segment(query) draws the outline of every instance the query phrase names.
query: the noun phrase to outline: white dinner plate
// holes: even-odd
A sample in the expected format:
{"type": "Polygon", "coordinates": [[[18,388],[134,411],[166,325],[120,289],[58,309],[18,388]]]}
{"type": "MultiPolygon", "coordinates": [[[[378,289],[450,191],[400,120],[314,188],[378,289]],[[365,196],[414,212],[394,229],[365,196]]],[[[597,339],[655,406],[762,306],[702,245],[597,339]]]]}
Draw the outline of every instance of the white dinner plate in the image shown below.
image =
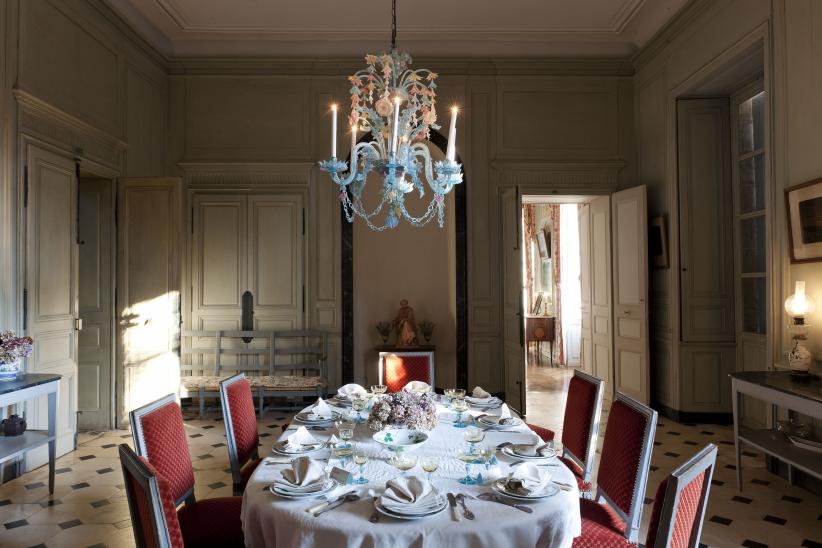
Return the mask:
{"type": "Polygon", "coordinates": [[[336,420],[340,418],[341,414],[339,412],[333,411],[333,418],[311,418],[311,412],[303,412],[299,413],[294,417],[297,421],[308,424],[318,424],[331,422],[336,420]]]}
{"type": "Polygon", "coordinates": [[[275,484],[269,485],[269,491],[274,494],[280,497],[293,500],[301,500],[315,498],[323,496],[335,489],[337,485],[335,481],[329,478],[324,485],[323,488],[317,491],[305,492],[306,493],[288,491],[280,488],[275,484]]]}
{"type": "Polygon", "coordinates": [[[544,499],[553,496],[559,492],[559,487],[553,483],[549,483],[539,494],[523,495],[508,491],[506,484],[507,479],[503,478],[492,482],[492,489],[500,494],[513,499],[524,501],[532,501],[544,499]]]}
{"type": "Polygon", "coordinates": [[[397,513],[386,508],[379,502],[375,504],[375,508],[381,513],[387,516],[405,520],[415,520],[438,514],[445,510],[448,506],[448,502],[443,498],[442,504],[430,512],[422,514],[411,514],[397,513]]]}
{"type": "Polygon", "coordinates": [[[288,440],[276,441],[272,448],[272,452],[280,455],[295,456],[313,454],[326,448],[326,444],[323,442],[319,443],[312,449],[297,451],[290,451],[285,448],[288,440]]]}
{"type": "Polygon", "coordinates": [[[502,453],[513,458],[524,460],[544,460],[555,457],[557,453],[555,449],[549,449],[545,455],[536,456],[532,456],[522,455],[514,452],[511,446],[506,446],[501,449],[502,453]]]}
{"type": "Polygon", "coordinates": [[[501,428],[516,427],[522,425],[523,423],[521,419],[512,416],[512,422],[504,425],[499,425],[497,421],[498,419],[495,417],[496,420],[488,420],[485,416],[477,418],[477,422],[484,427],[489,428],[501,428]]]}

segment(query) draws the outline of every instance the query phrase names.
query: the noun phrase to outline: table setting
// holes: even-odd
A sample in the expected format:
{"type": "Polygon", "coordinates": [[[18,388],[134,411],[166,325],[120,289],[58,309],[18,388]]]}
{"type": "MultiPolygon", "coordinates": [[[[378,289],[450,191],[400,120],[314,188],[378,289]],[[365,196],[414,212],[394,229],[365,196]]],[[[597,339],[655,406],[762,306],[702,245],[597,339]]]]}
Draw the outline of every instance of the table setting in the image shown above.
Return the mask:
{"type": "Polygon", "coordinates": [[[339,404],[340,391],[326,402],[321,398],[298,414],[291,428],[282,434],[250,479],[243,498],[242,515],[246,546],[457,546],[569,546],[580,533],[579,495],[573,475],[558,459],[553,443],[543,441],[506,405],[478,387],[469,396],[462,389],[448,389],[443,396],[418,385],[412,390],[387,394],[346,385],[342,399],[368,397],[367,417],[358,423],[359,411],[339,404]],[[477,406],[468,398],[484,400],[477,406]],[[321,426],[323,430],[308,430],[312,426],[321,426]]]}

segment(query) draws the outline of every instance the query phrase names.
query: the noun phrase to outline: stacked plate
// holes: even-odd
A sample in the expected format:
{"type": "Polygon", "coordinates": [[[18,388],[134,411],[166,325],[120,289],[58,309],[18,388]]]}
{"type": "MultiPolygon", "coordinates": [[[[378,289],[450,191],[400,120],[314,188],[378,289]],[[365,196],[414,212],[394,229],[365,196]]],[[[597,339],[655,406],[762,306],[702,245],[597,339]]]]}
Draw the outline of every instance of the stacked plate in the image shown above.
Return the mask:
{"type": "Polygon", "coordinates": [[[500,419],[498,416],[488,415],[482,415],[476,418],[478,425],[484,428],[495,428],[516,427],[522,425],[522,420],[516,417],[511,417],[502,424],[499,423],[500,419]]]}
{"type": "Polygon", "coordinates": [[[445,497],[436,492],[422,501],[412,504],[401,504],[394,502],[389,502],[381,497],[375,507],[382,514],[400,519],[411,520],[420,519],[429,516],[438,514],[448,507],[448,503],[445,497]]]}
{"type": "Polygon", "coordinates": [[[321,450],[325,448],[326,444],[318,441],[316,444],[307,445],[303,445],[298,448],[288,448],[288,440],[282,440],[274,443],[272,447],[272,452],[276,454],[294,456],[307,455],[321,450]]]}
{"type": "Polygon", "coordinates": [[[295,419],[301,423],[312,425],[318,424],[322,424],[334,421],[340,418],[341,414],[335,411],[333,413],[333,417],[329,418],[323,418],[314,416],[311,412],[304,411],[296,414],[295,419]]]}
{"type": "Polygon", "coordinates": [[[495,397],[481,398],[477,398],[469,396],[466,396],[465,399],[472,407],[479,409],[493,409],[498,407],[502,405],[503,401],[499,398],[495,397]]]}
{"type": "Polygon", "coordinates": [[[523,447],[533,447],[531,446],[523,446],[514,444],[506,446],[501,449],[501,452],[506,455],[514,458],[528,461],[533,460],[542,460],[554,457],[557,453],[554,448],[546,448],[542,450],[540,454],[537,455],[529,452],[523,447]]]}
{"type": "Polygon", "coordinates": [[[552,483],[548,483],[544,488],[537,492],[533,492],[527,495],[522,494],[509,490],[506,477],[492,482],[492,489],[498,493],[513,499],[523,501],[534,501],[547,498],[552,496],[559,492],[559,487],[552,483]]]}
{"type": "Polygon", "coordinates": [[[349,398],[343,397],[338,394],[326,400],[328,404],[337,407],[351,407],[351,401],[349,398]]]}
{"type": "Polygon", "coordinates": [[[271,485],[268,490],[281,497],[294,500],[299,500],[319,497],[325,495],[333,490],[337,485],[335,481],[329,478],[323,478],[322,480],[316,481],[304,486],[293,485],[284,480],[280,480],[271,485]]]}

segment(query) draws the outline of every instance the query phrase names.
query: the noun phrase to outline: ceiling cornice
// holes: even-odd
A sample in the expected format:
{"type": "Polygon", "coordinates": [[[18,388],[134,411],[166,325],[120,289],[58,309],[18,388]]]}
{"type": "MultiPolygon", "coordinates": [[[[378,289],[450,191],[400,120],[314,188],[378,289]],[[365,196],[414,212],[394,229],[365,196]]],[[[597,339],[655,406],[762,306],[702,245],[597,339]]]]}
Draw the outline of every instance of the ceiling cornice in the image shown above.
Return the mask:
{"type": "Polygon", "coordinates": [[[713,5],[713,0],[691,0],[641,48],[630,59],[635,68],[639,68],[647,63],[660,53],[696,19],[709,9],[713,5]]]}

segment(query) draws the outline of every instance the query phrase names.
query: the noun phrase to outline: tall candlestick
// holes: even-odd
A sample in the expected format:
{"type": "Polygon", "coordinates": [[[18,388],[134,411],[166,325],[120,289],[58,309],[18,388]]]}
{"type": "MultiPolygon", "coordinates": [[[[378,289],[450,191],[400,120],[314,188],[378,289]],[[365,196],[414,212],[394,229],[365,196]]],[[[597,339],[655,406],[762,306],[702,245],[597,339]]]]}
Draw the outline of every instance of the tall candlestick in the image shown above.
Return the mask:
{"type": "Polygon", "coordinates": [[[351,129],[351,158],[352,164],[354,161],[354,149],[356,145],[357,141],[357,126],[352,124],[351,129]]]}
{"type": "Polygon", "coordinates": [[[396,155],[397,149],[398,138],[399,132],[399,115],[401,99],[399,96],[394,98],[395,110],[394,108],[393,126],[393,132],[391,146],[391,152],[396,155]]]}
{"type": "Polygon", "coordinates": [[[332,159],[337,157],[337,105],[332,103],[332,139],[331,143],[332,147],[331,152],[332,159]]]}
{"type": "Polygon", "coordinates": [[[458,109],[457,107],[452,107],[451,112],[451,117],[448,141],[447,145],[446,160],[450,162],[455,162],[455,148],[456,126],[457,113],[458,109]]]}

